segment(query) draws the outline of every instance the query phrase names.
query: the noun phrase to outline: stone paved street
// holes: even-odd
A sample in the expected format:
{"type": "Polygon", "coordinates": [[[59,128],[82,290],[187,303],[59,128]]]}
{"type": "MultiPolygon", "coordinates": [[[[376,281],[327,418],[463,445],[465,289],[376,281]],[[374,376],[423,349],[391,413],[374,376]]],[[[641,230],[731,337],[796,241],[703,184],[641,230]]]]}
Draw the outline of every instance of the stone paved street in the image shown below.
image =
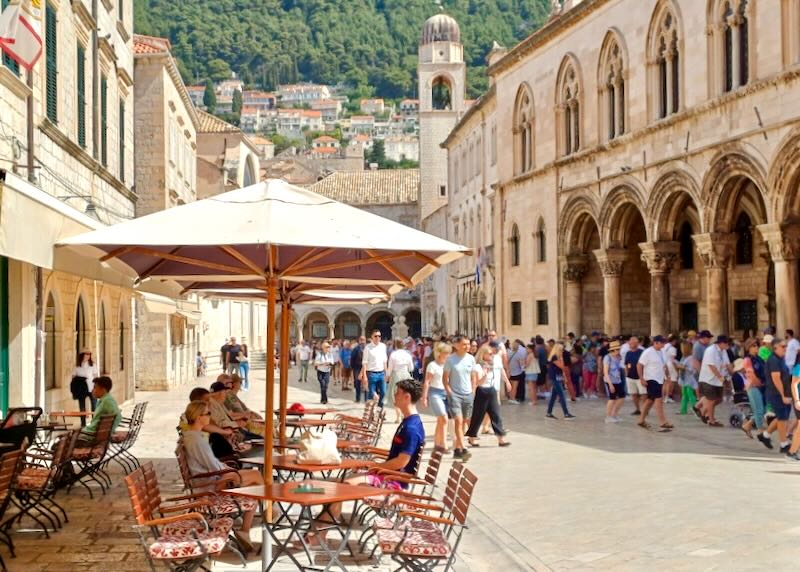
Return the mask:
{"type": "MultiPolygon", "coordinates": [[[[620,426],[603,424],[602,400],[575,403],[576,422],[544,421],[545,407],[503,406],[503,412],[513,446],[502,450],[494,446],[492,438],[484,437],[469,464],[479,477],[468,533],[461,550],[460,571],[519,570],[695,570],[787,570],[795,568],[800,526],[795,500],[800,492],[800,469],[730,428],[711,430],[692,418],[675,416],[675,405],[667,411],[677,428],[672,434],[649,433],[635,426],[628,415],[620,426]]],[[[10,571],[147,570],[140,545],[131,530],[130,505],[118,470],[113,470],[114,489],[109,494],[90,501],[85,491],[75,490],[70,496],[58,495],[67,507],[71,522],[47,541],[35,533],[16,533],[17,559],[5,558],[10,571]]],[[[151,401],[137,452],[140,458],[157,462],[164,497],[178,493],[174,427],[177,414],[183,408],[189,387],[165,393],[138,393],[137,399],[151,401]]],[[[293,373],[290,401],[315,402],[315,384],[297,384],[293,373]]],[[[263,408],[263,381],[244,397],[255,410],[263,408]]],[[[231,558],[215,564],[214,571],[243,570],[231,558]]],[[[331,405],[346,408],[349,396],[335,389],[331,405]]],[[[367,564],[352,569],[377,570],[367,564]]],[[[392,432],[394,424],[388,423],[384,434],[392,432]]],[[[246,569],[257,570],[255,560],[246,569]]]]}

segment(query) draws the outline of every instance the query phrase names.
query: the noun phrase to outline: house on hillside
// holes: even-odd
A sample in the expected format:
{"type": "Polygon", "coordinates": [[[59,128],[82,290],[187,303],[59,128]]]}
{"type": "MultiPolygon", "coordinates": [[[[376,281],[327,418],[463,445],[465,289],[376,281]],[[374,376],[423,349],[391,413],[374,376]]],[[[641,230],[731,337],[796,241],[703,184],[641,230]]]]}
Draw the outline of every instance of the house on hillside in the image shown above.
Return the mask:
{"type": "Polygon", "coordinates": [[[191,101],[194,106],[199,108],[204,109],[204,103],[205,85],[195,85],[193,86],[187,86],[186,90],[191,101]]]}
{"type": "Polygon", "coordinates": [[[280,85],[277,92],[282,106],[287,107],[297,104],[310,104],[314,101],[325,100],[332,98],[329,86],[309,83],[302,83],[300,84],[280,85]]]}
{"type": "Polygon", "coordinates": [[[380,115],[384,113],[385,109],[385,104],[384,99],[380,98],[373,99],[362,99],[360,103],[360,108],[361,112],[367,115],[380,115]]]}

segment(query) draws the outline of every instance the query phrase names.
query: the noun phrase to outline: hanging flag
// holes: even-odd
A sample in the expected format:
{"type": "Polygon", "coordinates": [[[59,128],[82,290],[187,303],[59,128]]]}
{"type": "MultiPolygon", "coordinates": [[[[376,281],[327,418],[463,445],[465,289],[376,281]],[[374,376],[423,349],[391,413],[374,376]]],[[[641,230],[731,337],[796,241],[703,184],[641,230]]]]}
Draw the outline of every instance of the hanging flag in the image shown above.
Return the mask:
{"type": "Polygon", "coordinates": [[[10,3],[0,15],[0,49],[26,69],[31,70],[41,56],[42,50],[42,43],[40,27],[41,13],[41,0],[30,0],[25,6],[20,2],[10,3]]]}

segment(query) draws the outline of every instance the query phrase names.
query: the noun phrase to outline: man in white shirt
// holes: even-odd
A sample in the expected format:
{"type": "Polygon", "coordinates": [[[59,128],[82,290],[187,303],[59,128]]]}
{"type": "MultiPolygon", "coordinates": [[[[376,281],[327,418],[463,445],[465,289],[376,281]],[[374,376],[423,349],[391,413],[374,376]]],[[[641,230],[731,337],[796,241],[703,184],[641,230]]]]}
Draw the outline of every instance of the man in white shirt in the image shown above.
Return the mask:
{"type": "Polygon", "coordinates": [[[664,337],[656,334],[653,338],[651,347],[644,350],[637,364],[639,379],[646,387],[646,398],[642,407],[638,425],[649,430],[650,425],[646,423],[647,416],[654,403],[660,426],[659,432],[669,432],[674,426],[667,422],[664,412],[662,396],[662,387],[667,376],[667,370],[662,351],[666,341],[664,337]]]}
{"type": "Polygon", "coordinates": [[[677,346],[678,340],[674,334],[668,337],[667,341],[662,350],[662,352],[667,370],[667,378],[664,385],[663,398],[664,403],[673,403],[672,395],[674,383],[678,381],[678,372],[677,367],[679,364],[677,357],[677,346]]]}
{"type": "Polygon", "coordinates": [[[367,399],[373,399],[376,392],[379,397],[378,403],[381,408],[383,407],[386,388],[385,374],[388,360],[387,347],[381,340],[381,332],[378,330],[374,330],[371,335],[371,341],[366,346],[363,351],[363,358],[360,379],[368,384],[367,389],[367,399]]]}
{"type": "Polygon", "coordinates": [[[788,328],[785,332],[785,339],[787,343],[785,358],[785,362],[791,372],[797,361],[798,351],[800,351],[800,342],[794,336],[794,331],[788,328]]]}
{"type": "Polygon", "coordinates": [[[303,382],[307,382],[308,369],[312,351],[307,341],[301,341],[296,353],[300,366],[300,377],[299,381],[303,382]]]}
{"type": "Polygon", "coordinates": [[[716,406],[722,401],[724,380],[731,370],[731,366],[727,351],[729,343],[727,336],[719,335],[715,343],[707,348],[703,355],[702,363],[699,376],[699,387],[701,394],[704,398],[702,409],[702,420],[710,426],[721,427],[722,423],[716,420],[714,414],[716,406]]]}

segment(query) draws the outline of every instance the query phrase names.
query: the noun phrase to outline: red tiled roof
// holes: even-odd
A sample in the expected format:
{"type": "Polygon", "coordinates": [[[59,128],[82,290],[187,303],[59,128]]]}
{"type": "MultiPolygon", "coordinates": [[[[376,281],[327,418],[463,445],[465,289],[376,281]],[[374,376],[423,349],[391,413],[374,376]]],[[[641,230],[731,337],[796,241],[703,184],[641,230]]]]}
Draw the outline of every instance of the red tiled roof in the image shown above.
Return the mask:
{"type": "Polygon", "coordinates": [[[171,45],[168,39],[157,37],[138,34],[134,34],[133,41],[133,48],[134,54],[153,54],[169,52],[171,48],[171,45]]]}

